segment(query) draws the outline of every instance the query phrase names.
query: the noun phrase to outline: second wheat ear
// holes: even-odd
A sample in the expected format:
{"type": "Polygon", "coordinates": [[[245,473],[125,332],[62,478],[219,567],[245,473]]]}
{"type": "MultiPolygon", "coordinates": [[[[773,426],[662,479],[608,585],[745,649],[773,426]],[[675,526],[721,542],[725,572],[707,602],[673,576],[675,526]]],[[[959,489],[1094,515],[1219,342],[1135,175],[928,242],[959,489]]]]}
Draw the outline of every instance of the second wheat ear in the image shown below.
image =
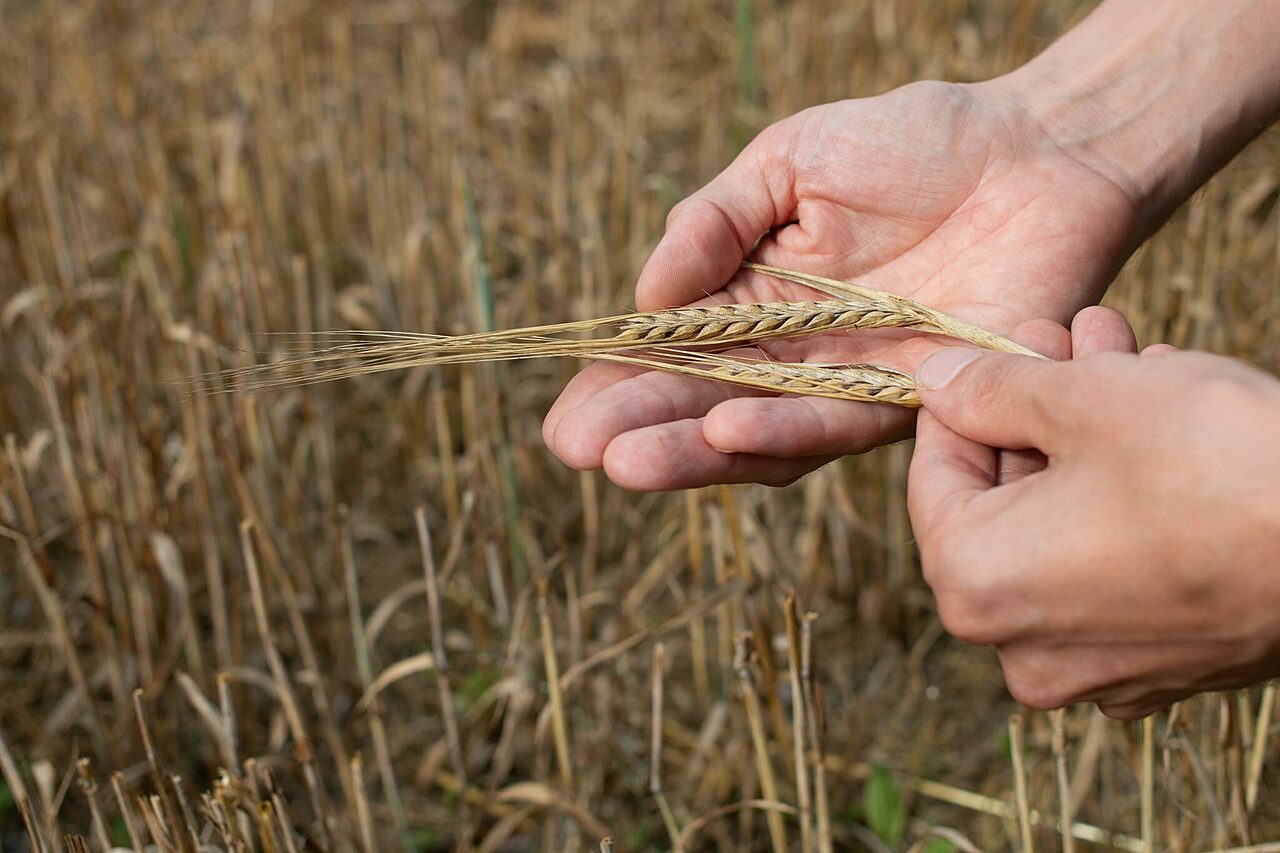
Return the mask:
{"type": "Polygon", "coordinates": [[[1036,357],[1042,356],[1005,338],[907,298],[832,279],[746,262],[742,268],[812,288],[830,297],[824,300],[713,305],[626,314],[597,319],[456,336],[387,331],[342,331],[297,337],[312,344],[278,361],[193,377],[192,382],[205,391],[256,391],[295,386],[412,367],[564,356],[623,362],[654,369],[773,392],[895,404],[914,408],[920,405],[912,376],[880,365],[792,364],[724,356],[720,350],[779,339],[857,329],[900,328],[961,340],[992,350],[1036,357]],[[580,335],[612,329],[610,337],[584,338],[580,335]]]}

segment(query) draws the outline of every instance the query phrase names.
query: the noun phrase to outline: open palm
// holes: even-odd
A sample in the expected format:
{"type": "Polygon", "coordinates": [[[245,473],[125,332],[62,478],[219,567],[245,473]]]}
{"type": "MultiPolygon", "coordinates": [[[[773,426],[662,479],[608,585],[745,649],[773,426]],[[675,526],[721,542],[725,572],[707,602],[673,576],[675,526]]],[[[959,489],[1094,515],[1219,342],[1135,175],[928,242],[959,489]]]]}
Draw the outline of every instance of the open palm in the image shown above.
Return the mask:
{"type": "MultiPolygon", "coordinates": [[[[1135,244],[1136,206],[1127,191],[1054,145],[994,83],[965,86],[931,82],[913,84],[882,96],[815,107],[775,124],[760,134],[722,174],[670,212],[666,233],[641,273],[636,298],[641,311],[701,302],[748,302],[816,298],[810,289],[738,270],[744,257],[903,294],[1006,335],[1025,320],[1044,318],[1062,322],[1098,298],[1135,244]]],[[[830,459],[907,437],[913,425],[912,414],[884,405],[799,397],[767,397],[709,381],[645,371],[617,364],[595,364],[575,376],[547,416],[543,433],[549,447],[575,469],[603,468],[620,485],[646,491],[724,482],[788,483],[830,459]]],[[[768,356],[789,362],[875,362],[911,371],[944,340],[888,330],[847,332],[768,343],[768,356]]]]}

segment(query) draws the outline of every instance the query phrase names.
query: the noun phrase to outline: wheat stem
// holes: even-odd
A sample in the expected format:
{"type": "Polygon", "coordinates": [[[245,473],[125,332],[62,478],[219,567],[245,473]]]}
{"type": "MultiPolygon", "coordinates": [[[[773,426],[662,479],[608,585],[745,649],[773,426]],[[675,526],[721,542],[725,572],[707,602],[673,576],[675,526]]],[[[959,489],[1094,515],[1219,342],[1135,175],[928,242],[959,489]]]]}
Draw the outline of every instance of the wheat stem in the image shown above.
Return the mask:
{"type": "Polygon", "coordinates": [[[1020,849],[1025,853],[1034,853],[1034,842],[1032,834],[1026,775],[1024,763],[1024,722],[1021,714],[1014,714],[1008,720],[1008,730],[1015,788],[1015,799],[1017,811],[1020,841],[1020,849]]]}

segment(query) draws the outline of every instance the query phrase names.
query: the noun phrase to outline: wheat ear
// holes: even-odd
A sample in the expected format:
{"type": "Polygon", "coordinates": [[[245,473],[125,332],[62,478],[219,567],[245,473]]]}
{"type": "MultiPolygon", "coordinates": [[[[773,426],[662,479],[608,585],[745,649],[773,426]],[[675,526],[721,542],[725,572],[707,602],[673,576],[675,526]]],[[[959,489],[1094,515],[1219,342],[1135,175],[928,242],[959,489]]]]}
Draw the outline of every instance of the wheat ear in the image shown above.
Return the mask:
{"type": "Polygon", "coordinates": [[[916,409],[921,405],[913,376],[884,366],[865,364],[802,364],[732,358],[700,353],[663,352],[652,356],[617,353],[589,354],[586,358],[632,364],[672,373],[728,383],[770,392],[825,397],[833,399],[885,403],[916,409]]]}
{"type": "MultiPolygon", "coordinates": [[[[779,338],[824,333],[845,329],[900,328],[957,338],[994,350],[1030,355],[1036,354],[991,332],[950,317],[911,300],[845,282],[749,263],[743,267],[808,286],[837,298],[828,300],[697,306],[458,336],[386,331],[330,332],[301,339],[328,341],[328,345],[294,352],[282,360],[195,377],[192,381],[204,387],[248,392],[314,383],[384,371],[423,366],[561,356],[594,357],[674,346],[691,347],[700,352],[779,338]],[[613,337],[585,339],[577,336],[612,327],[613,337]]],[[[855,399],[876,399],[908,405],[919,404],[901,393],[900,382],[883,383],[884,376],[871,376],[866,365],[830,367],[790,366],[800,370],[845,370],[843,375],[787,374],[777,366],[743,368],[740,363],[720,364],[713,369],[694,366],[671,367],[666,359],[658,368],[736,382],[792,383],[789,392],[855,399]],[[858,381],[850,371],[862,371],[858,381]]]]}
{"type": "MultiPolygon", "coordinates": [[[[365,337],[346,332],[332,333],[343,342],[293,354],[283,360],[196,377],[197,381],[218,379],[235,390],[252,391],[311,383],[409,367],[561,356],[571,356],[663,346],[726,347],[779,338],[839,330],[914,326],[914,318],[870,304],[830,300],[743,304],[691,307],[487,333],[445,337],[415,333],[378,333],[365,337]],[[566,337],[609,327],[617,329],[613,337],[583,339],[566,337]]],[[[327,339],[324,332],[314,338],[327,339]]]]}
{"type": "Polygon", "coordinates": [[[839,299],[870,301],[879,304],[883,310],[895,312],[911,318],[910,326],[917,330],[946,336],[972,343],[984,348],[1043,359],[1042,355],[981,327],[963,321],[908,298],[856,284],[744,261],[743,268],[784,280],[804,285],[839,299]]]}

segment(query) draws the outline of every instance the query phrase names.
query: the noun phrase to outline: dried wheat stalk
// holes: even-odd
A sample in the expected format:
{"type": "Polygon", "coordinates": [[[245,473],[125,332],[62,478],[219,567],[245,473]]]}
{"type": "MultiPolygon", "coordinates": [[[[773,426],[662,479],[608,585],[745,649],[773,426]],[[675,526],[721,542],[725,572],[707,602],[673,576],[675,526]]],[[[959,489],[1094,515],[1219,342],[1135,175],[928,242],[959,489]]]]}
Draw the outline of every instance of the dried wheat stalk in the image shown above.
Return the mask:
{"type": "Polygon", "coordinates": [[[859,329],[900,328],[960,339],[990,349],[1027,355],[1037,354],[988,331],[958,320],[906,298],[831,279],[749,263],[744,268],[808,286],[834,297],[828,300],[716,305],[627,314],[590,320],[457,336],[379,331],[320,333],[325,346],[298,351],[280,361],[196,377],[210,386],[248,392],[313,383],[408,367],[561,356],[624,361],[657,369],[776,392],[888,403],[911,407],[920,405],[910,375],[875,365],[807,365],[717,358],[712,351],[781,338],[859,329]],[[610,338],[584,338],[578,336],[608,328],[616,330],[610,338]]]}

